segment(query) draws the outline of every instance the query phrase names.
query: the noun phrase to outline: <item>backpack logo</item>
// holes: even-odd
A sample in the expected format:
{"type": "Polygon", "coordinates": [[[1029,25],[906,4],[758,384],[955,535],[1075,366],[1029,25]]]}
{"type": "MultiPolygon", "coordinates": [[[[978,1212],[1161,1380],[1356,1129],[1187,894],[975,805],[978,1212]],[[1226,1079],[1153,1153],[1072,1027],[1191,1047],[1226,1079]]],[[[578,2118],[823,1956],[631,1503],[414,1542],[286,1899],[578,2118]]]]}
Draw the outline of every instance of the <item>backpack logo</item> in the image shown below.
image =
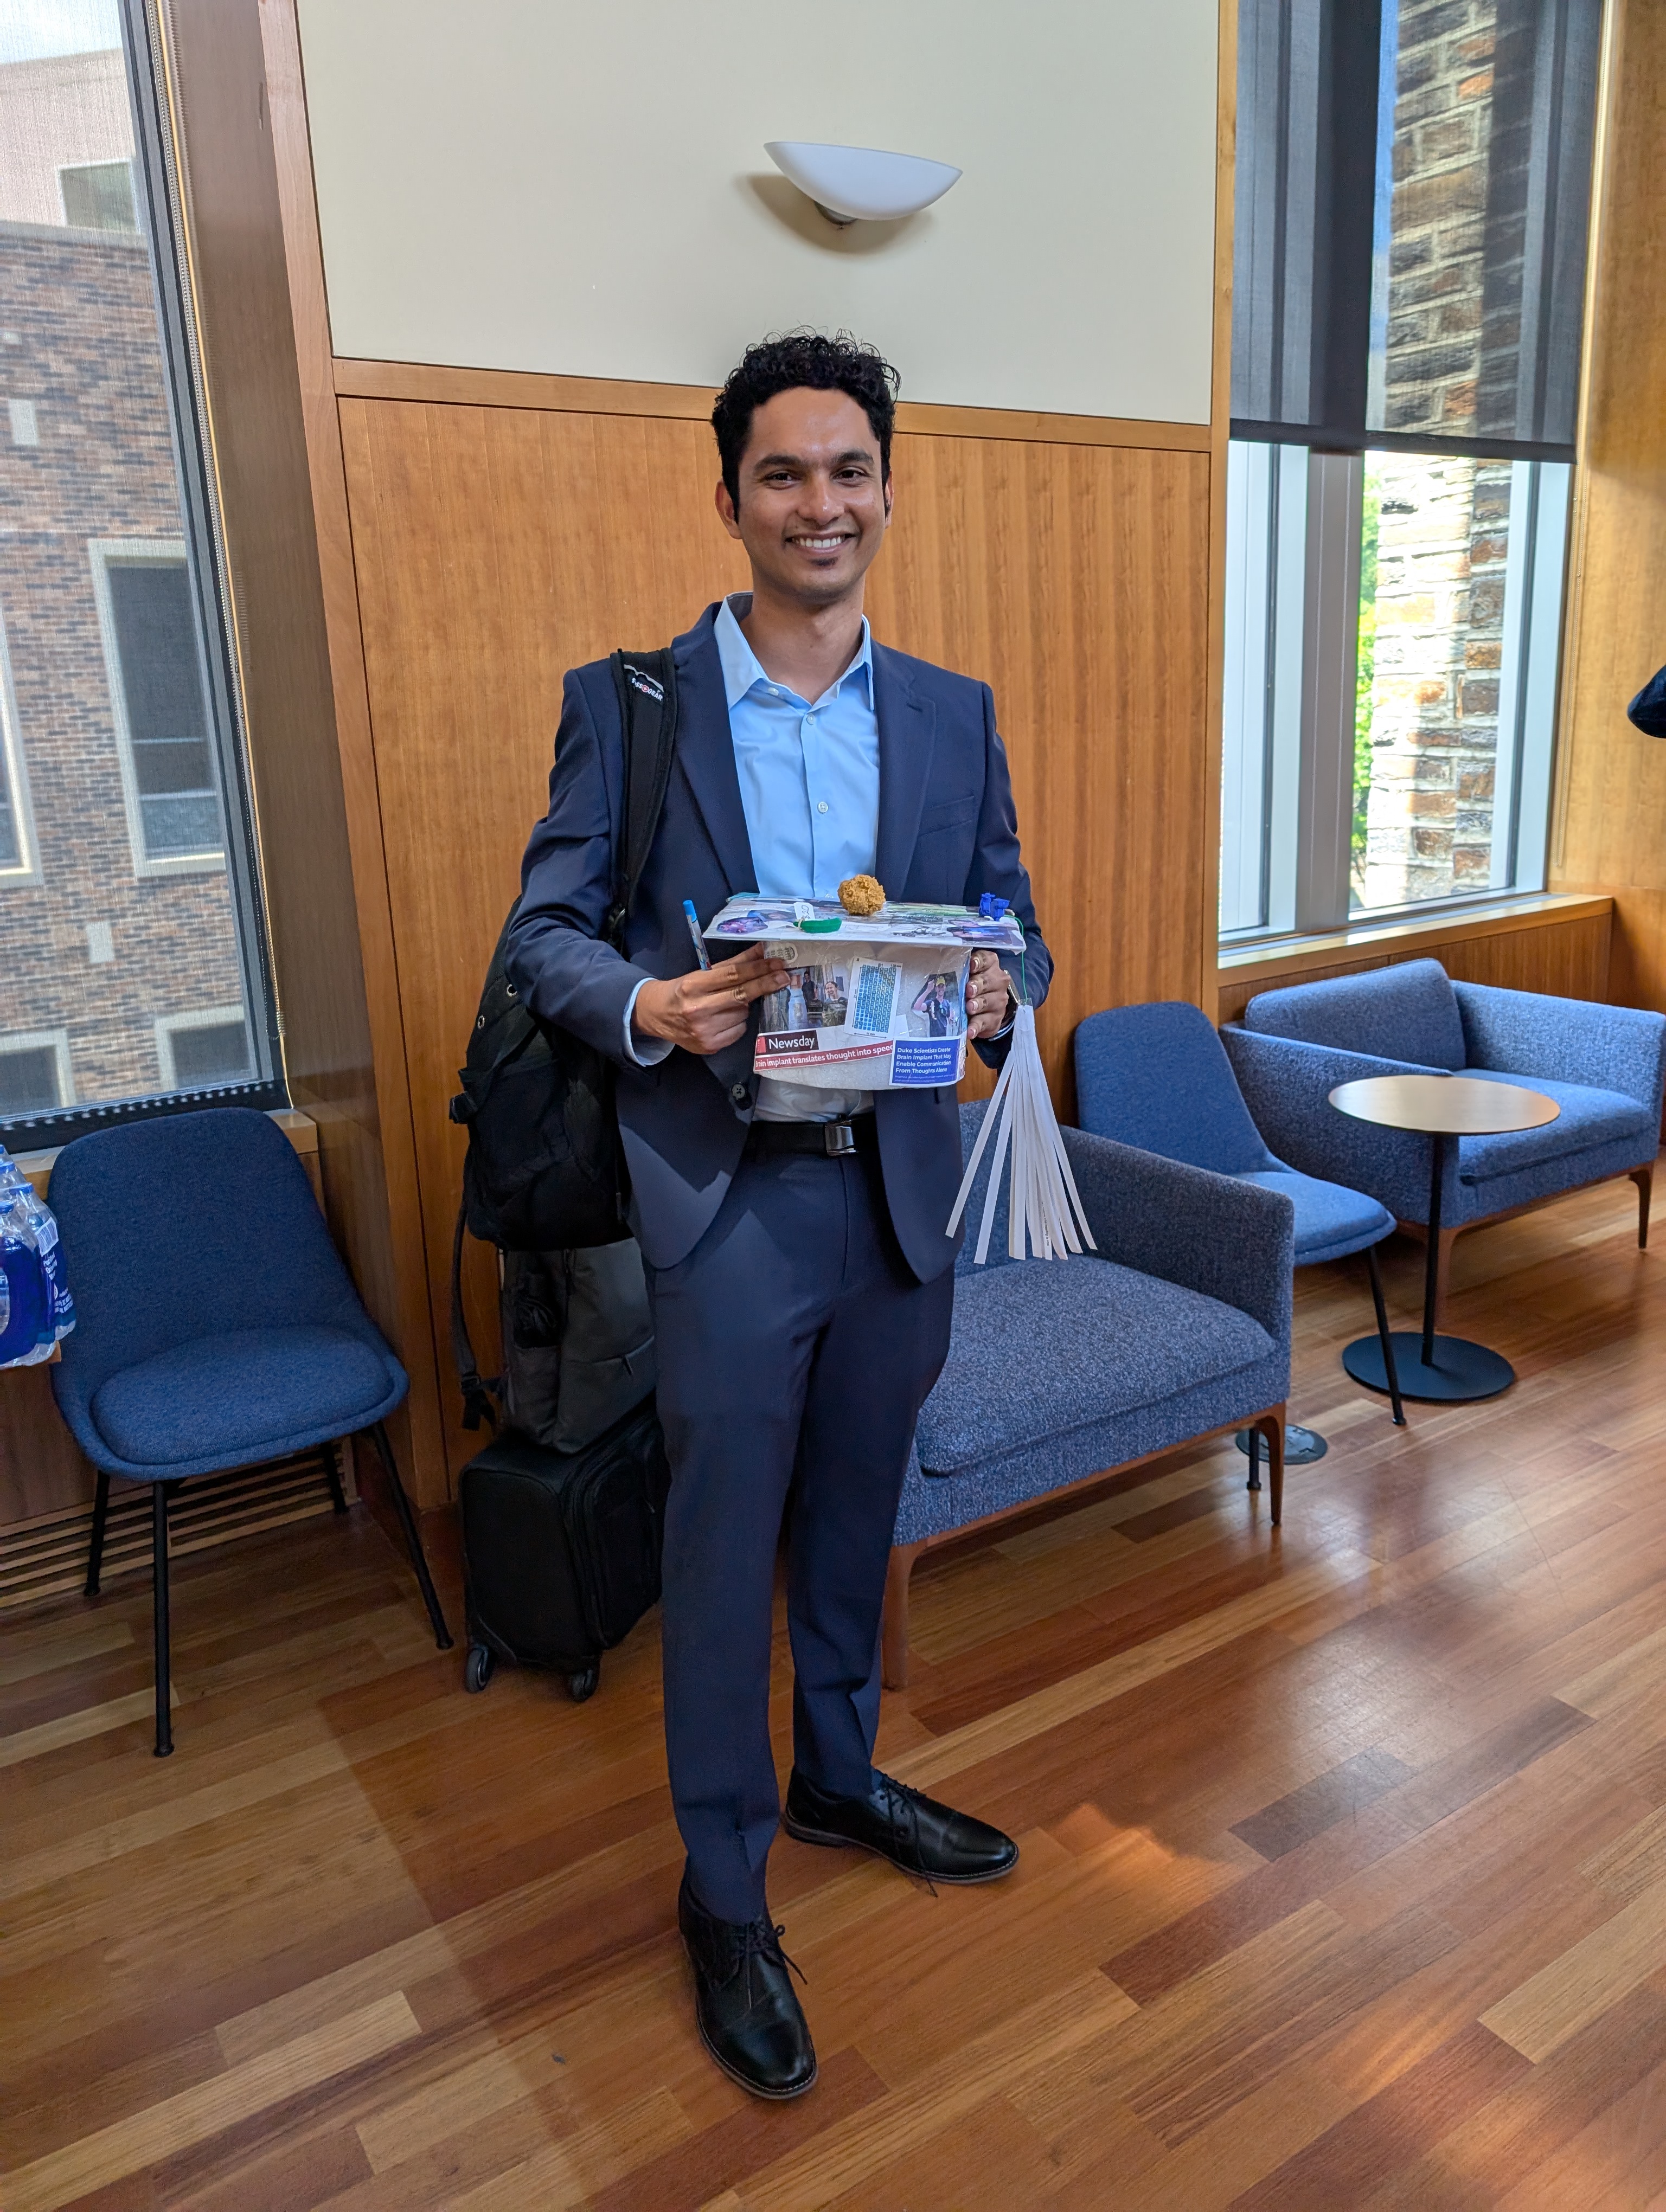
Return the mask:
{"type": "Polygon", "coordinates": [[[633,687],[657,704],[663,703],[665,695],[663,688],[658,681],[631,664],[626,663],[625,668],[628,679],[633,687]]]}

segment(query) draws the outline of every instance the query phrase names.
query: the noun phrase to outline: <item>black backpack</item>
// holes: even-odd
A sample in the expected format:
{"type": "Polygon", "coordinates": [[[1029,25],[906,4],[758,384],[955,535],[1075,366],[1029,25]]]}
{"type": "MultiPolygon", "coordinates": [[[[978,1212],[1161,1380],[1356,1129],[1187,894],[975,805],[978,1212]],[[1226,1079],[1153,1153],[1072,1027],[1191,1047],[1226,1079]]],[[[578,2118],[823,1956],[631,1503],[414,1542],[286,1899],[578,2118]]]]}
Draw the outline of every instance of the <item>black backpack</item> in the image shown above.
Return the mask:
{"type": "MultiPolygon", "coordinates": [[[[552,1253],[611,1244],[625,1237],[626,1184],[614,1110],[612,1062],[567,1030],[539,1022],[521,1002],[506,972],[505,942],[520,903],[518,896],[508,915],[490,963],[450,1115],[469,1135],[453,1256],[453,1338],[471,1429],[493,1413],[462,1322],[460,1267],[464,1230],[507,1251],[552,1253]]],[[[601,936],[617,949],[660,820],[674,752],[678,693],[669,648],[645,653],[614,653],[611,664],[623,723],[625,765],[623,833],[615,850],[614,894],[601,936]]]]}

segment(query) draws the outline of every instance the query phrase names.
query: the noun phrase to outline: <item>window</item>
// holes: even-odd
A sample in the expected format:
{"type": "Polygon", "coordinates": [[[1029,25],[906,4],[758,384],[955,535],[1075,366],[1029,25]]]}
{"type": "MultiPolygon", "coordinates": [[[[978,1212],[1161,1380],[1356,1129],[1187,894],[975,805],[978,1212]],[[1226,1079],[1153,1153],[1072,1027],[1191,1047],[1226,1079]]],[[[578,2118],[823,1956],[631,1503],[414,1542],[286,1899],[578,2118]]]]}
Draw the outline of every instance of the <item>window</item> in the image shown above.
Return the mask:
{"type": "Polygon", "coordinates": [[[164,66],[155,42],[165,15],[141,0],[13,0],[0,14],[0,277],[8,301],[0,339],[8,530],[0,534],[0,1142],[19,1150],[159,1106],[172,1093],[211,1091],[258,1106],[284,1103],[205,411],[201,402],[164,66]]]}
{"type": "Polygon", "coordinates": [[[34,880],[33,838],[21,750],[18,742],[16,712],[4,626],[0,620],[0,888],[34,880]]]}
{"type": "Polygon", "coordinates": [[[164,1091],[219,1087],[246,1082],[252,1070],[247,1026],[240,1006],[234,1006],[161,1018],[155,1026],[161,1088],[164,1091]]]}
{"type": "Polygon", "coordinates": [[[104,230],[136,232],[138,228],[131,163],[125,160],[61,167],[58,173],[65,224],[71,227],[104,230]]]}
{"type": "Polygon", "coordinates": [[[1227,652],[1223,704],[1221,935],[1324,931],[1432,901],[1538,890],[1544,881],[1557,659],[1571,471],[1566,464],[1380,451],[1347,456],[1292,446],[1232,441],[1228,461],[1227,652]]]}
{"type": "Polygon", "coordinates": [[[1350,918],[1542,886],[1589,206],[1599,0],[1242,0],[1231,426],[1228,471],[1228,640],[1223,750],[1222,935],[1333,929],[1350,918]]]}
{"type": "Polygon", "coordinates": [[[139,872],[222,866],[222,833],[211,744],[206,690],[184,546],[173,541],[94,541],[89,550],[134,863],[139,872]]]}
{"type": "Polygon", "coordinates": [[[62,1029],[53,1031],[0,1035],[0,1116],[25,1118],[52,1111],[73,1102],[68,1034],[62,1029]]]}

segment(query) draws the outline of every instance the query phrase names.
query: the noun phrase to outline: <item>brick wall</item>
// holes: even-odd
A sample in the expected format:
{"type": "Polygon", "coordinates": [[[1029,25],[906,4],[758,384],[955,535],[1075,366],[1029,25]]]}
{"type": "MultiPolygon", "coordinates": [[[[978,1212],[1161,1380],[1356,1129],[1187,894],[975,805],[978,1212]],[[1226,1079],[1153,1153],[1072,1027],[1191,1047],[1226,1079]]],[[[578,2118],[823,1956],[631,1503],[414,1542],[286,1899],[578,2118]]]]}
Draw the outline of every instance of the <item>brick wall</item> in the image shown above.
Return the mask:
{"type": "MultiPolygon", "coordinates": [[[[1380,501],[1366,849],[1355,868],[1355,898],[1373,908],[1486,887],[1490,877],[1511,470],[1505,463],[1377,453],[1367,465],[1380,501]]],[[[1432,0],[1400,9],[1386,360],[1382,380],[1383,427],[1451,436],[1513,428],[1522,261],[1521,167],[1528,154],[1531,46],[1523,0],[1432,0]]]]}
{"type": "Polygon", "coordinates": [[[1368,832],[1361,885],[1365,903],[1374,908],[1487,886],[1490,876],[1510,482],[1509,464],[1383,453],[1373,457],[1370,475],[1380,498],[1368,832]]]}
{"type": "Polygon", "coordinates": [[[156,1017],[238,1004],[241,993],[234,914],[225,873],[137,877],[128,828],[88,542],[100,538],[178,539],[183,536],[149,266],[139,237],[0,224],[0,398],[33,401],[39,445],[10,444],[0,410],[0,597],[40,864],[39,884],[0,881],[0,1034],[68,1030],[76,1100],[85,1103],[154,1091],[161,1081],[154,1028],[156,1017]],[[88,924],[108,924],[115,957],[103,965],[89,960],[88,924]]]}

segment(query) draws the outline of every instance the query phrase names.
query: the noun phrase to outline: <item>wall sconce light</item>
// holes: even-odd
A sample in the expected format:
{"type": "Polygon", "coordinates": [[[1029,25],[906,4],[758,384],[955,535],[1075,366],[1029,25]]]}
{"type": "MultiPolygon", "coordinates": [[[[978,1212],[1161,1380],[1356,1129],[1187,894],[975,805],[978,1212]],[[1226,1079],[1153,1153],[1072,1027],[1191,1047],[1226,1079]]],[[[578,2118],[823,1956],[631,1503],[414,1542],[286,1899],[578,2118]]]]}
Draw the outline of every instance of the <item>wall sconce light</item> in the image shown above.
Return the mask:
{"type": "Polygon", "coordinates": [[[812,143],[767,142],[764,150],[784,175],[809,198],[825,218],[842,229],[858,221],[896,221],[919,212],[944,195],[964,173],[958,168],[925,158],[879,150],[812,143]]]}

